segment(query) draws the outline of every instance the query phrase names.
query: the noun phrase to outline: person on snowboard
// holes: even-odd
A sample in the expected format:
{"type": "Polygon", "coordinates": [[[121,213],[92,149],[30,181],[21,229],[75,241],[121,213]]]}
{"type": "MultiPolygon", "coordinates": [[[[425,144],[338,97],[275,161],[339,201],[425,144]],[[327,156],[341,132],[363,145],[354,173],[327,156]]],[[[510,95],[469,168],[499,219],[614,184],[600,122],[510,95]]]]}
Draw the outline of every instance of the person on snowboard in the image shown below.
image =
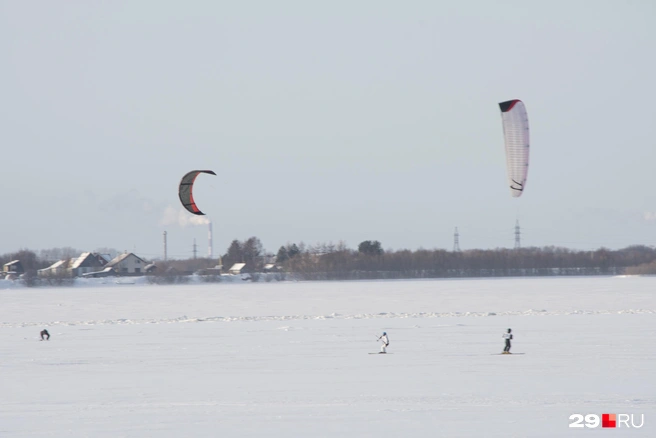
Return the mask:
{"type": "Polygon", "coordinates": [[[41,341],[42,340],[49,340],[50,336],[49,332],[45,329],[40,332],[41,341]]]}
{"type": "Polygon", "coordinates": [[[513,339],[513,335],[511,334],[511,330],[509,327],[506,334],[505,332],[502,336],[505,340],[505,348],[504,346],[503,354],[510,354],[511,344],[511,340],[513,339]]]}
{"type": "Polygon", "coordinates": [[[389,346],[389,339],[387,336],[386,332],[382,332],[384,333],[377,339],[380,340],[382,342],[381,349],[380,353],[386,354],[386,347],[389,346]]]}

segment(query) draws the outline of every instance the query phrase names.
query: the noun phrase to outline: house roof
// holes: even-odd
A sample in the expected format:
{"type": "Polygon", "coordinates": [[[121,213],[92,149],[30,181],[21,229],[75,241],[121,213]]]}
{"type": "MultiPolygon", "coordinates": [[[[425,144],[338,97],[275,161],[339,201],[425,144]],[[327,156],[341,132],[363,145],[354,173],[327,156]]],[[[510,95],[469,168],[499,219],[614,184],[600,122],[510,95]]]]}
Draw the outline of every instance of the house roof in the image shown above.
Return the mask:
{"type": "Polygon", "coordinates": [[[66,260],[61,260],[54,263],[48,267],[46,268],[40,269],[39,272],[47,271],[50,270],[54,270],[61,267],[66,263],[66,260]]]}
{"type": "Polygon", "coordinates": [[[84,252],[72,262],[70,267],[73,269],[79,268],[80,265],[84,262],[86,258],[90,256],[92,254],[89,252],[84,252]]]}
{"type": "Polygon", "coordinates": [[[70,268],[75,269],[79,268],[85,264],[93,266],[95,265],[99,266],[103,266],[107,264],[107,261],[102,255],[89,252],[84,252],[77,258],[72,260],[70,268]]]}
{"type": "Polygon", "coordinates": [[[90,272],[82,274],[83,277],[91,277],[95,275],[103,273],[107,273],[113,270],[113,268],[111,267],[106,267],[100,271],[90,272]]]}
{"type": "Polygon", "coordinates": [[[245,267],[246,263],[235,263],[230,269],[230,271],[236,270],[234,271],[239,271],[245,267]]]}
{"type": "Polygon", "coordinates": [[[9,262],[3,265],[6,266],[11,266],[17,264],[21,263],[20,262],[19,260],[16,260],[9,262]]]}
{"type": "Polygon", "coordinates": [[[126,259],[131,253],[125,253],[117,256],[106,264],[106,267],[112,267],[118,264],[122,261],[126,259]]]}
{"type": "Polygon", "coordinates": [[[145,261],[139,257],[132,253],[124,253],[119,255],[113,259],[104,266],[108,267],[112,267],[115,266],[119,264],[130,256],[132,256],[140,260],[145,263],[145,261]]]}
{"type": "Polygon", "coordinates": [[[109,254],[100,254],[96,253],[95,255],[99,260],[102,259],[103,264],[105,264],[112,259],[111,255],[109,254]]]}

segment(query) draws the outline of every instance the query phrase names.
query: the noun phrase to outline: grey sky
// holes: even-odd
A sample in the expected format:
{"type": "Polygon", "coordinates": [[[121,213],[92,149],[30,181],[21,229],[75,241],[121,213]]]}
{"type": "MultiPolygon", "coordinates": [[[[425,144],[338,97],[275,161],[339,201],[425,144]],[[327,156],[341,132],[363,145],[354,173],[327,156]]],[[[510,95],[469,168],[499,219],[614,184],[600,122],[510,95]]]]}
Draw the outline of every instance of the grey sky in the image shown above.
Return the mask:
{"type": "Polygon", "coordinates": [[[656,243],[656,60],[656,1],[341,1],[279,1],[275,2],[71,1],[0,1],[0,139],[2,143],[0,252],[70,246],[86,250],[109,246],[151,257],[162,255],[162,231],[168,231],[170,255],[188,257],[195,237],[201,254],[207,254],[207,227],[167,223],[167,209],[181,210],[175,189],[182,175],[193,169],[213,169],[218,176],[200,175],[195,192],[198,204],[213,220],[215,253],[224,252],[231,240],[258,236],[270,252],[288,242],[345,242],[352,248],[365,239],[380,240],[385,248],[452,248],[454,226],[459,228],[461,249],[512,247],[514,221],[519,217],[525,246],[557,245],[583,249],[656,243]],[[499,102],[516,98],[525,101],[531,127],[531,163],[525,195],[514,200],[507,189],[499,102]]]}

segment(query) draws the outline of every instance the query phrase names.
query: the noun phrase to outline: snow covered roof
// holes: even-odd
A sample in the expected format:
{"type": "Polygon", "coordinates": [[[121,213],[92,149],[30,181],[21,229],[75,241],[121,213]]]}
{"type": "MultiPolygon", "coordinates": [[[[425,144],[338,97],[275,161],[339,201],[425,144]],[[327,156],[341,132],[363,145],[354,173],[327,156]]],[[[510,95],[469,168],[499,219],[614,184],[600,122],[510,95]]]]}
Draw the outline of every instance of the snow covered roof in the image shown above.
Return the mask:
{"type": "Polygon", "coordinates": [[[11,266],[17,264],[21,263],[20,262],[19,260],[16,260],[9,262],[3,265],[6,266],[11,266]]]}
{"type": "Polygon", "coordinates": [[[84,262],[86,258],[90,256],[92,254],[89,252],[84,252],[72,262],[71,267],[73,269],[79,268],[80,265],[84,262]]]}
{"type": "Polygon", "coordinates": [[[235,263],[230,269],[230,271],[239,271],[245,267],[246,263],[235,263]]]}
{"type": "Polygon", "coordinates": [[[124,253],[119,255],[106,264],[105,266],[110,267],[116,266],[118,264],[129,257],[130,256],[132,256],[140,260],[145,263],[145,261],[139,257],[132,253],[124,253]]]}
{"type": "Polygon", "coordinates": [[[130,254],[131,253],[124,253],[117,256],[106,264],[107,267],[111,267],[116,265],[127,258],[130,254]]]}
{"type": "Polygon", "coordinates": [[[100,271],[90,272],[82,274],[82,277],[91,277],[95,275],[107,273],[111,272],[114,269],[111,267],[105,267],[104,269],[100,271]]]}
{"type": "Polygon", "coordinates": [[[50,270],[54,270],[61,267],[66,263],[66,260],[61,260],[54,263],[48,267],[46,268],[40,269],[39,272],[49,271],[50,270]]]}

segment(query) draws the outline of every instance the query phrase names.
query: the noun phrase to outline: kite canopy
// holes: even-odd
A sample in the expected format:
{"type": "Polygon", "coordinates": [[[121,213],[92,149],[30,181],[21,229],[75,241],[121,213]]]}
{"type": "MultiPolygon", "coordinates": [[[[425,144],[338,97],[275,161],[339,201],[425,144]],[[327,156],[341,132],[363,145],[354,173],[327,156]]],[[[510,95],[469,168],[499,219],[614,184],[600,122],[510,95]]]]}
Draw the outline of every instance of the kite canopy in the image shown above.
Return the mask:
{"type": "Polygon", "coordinates": [[[204,215],[204,213],[199,210],[194,200],[192,191],[195,180],[200,173],[207,173],[212,175],[216,175],[216,173],[210,170],[195,170],[189,172],[183,176],[179,186],[179,197],[182,204],[186,210],[196,215],[204,215]]]}
{"type": "Polygon", "coordinates": [[[512,197],[520,197],[525,187],[529,163],[529,128],[526,108],[521,100],[511,100],[499,103],[499,106],[501,111],[505,144],[508,181],[512,197]]]}

